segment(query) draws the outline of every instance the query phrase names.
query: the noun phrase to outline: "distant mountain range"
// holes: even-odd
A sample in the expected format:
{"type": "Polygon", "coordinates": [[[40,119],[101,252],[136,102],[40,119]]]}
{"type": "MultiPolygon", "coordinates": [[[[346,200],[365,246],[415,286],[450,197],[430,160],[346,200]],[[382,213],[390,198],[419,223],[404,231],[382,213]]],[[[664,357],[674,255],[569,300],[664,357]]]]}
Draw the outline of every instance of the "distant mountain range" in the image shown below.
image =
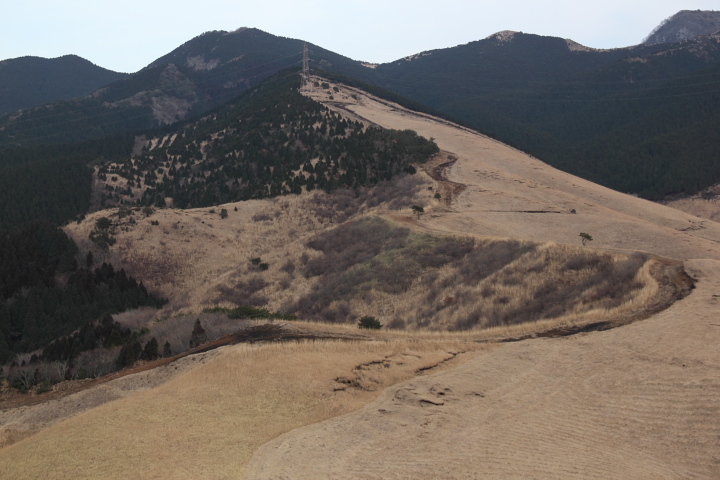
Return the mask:
{"type": "Polygon", "coordinates": [[[649,34],[643,43],[647,44],[660,43],[674,43],[692,39],[701,36],[711,35],[720,31],[720,11],[703,11],[699,10],[695,11],[683,10],[665,20],[649,34]]]}
{"type": "Polygon", "coordinates": [[[128,74],[111,71],[100,67],[76,55],[68,55],[51,59],[29,56],[0,61],[0,115],[22,109],[27,109],[57,100],[67,100],[89,94],[101,87],[125,78],[128,74]]]}
{"type": "MultiPolygon", "coordinates": [[[[720,35],[701,36],[675,43],[651,43],[611,50],[590,49],[567,39],[504,31],[481,40],[450,48],[428,51],[381,65],[367,65],[308,43],[311,69],[327,75],[345,75],[346,81],[365,82],[365,88],[381,87],[415,102],[416,108],[433,109],[525,151],[561,169],[618,190],[656,199],[669,194],[695,192],[720,181],[720,135],[720,39],[720,35]]],[[[16,149],[3,160],[21,163],[47,155],[16,150],[35,145],[83,141],[121,134],[109,143],[123,146],[111,155],[123,155],[132,147],[122,135],[160,127],[198,115],[223,104],[280,70],[301,65],[303,41],[280,37],[252,28],[244,28],[231,32],[209,32],[192,39],[135,74],[109,84],[82,98],[60,100],[0,118],[0,149],[16,149]]],[[[91,156],[99,147],[80,149],[91,156]]],[[[656,32],[676,21],[671,19],[656,32]]]]}
{"type": "MultiPolygon", "coordinates": [[[[91,96],[65,101],[58,101],[23,112],[18,116],[0,118],[0,128],[4,128],[0,140],[0,148],[48,143],[80,141],[128,131],[153,128],[178,121],[225,103],[276,72],[301,64],[303,41],[275,36],[254,28],[244,28],[233,32],[216,31],[203,34],[193,39],[134,74],[97,90],[91,96]]],[[[358,62],[313,45],[309,45],[314,65],[321,68],[338,68],[349,75],[364,69],[358,62]]]]}

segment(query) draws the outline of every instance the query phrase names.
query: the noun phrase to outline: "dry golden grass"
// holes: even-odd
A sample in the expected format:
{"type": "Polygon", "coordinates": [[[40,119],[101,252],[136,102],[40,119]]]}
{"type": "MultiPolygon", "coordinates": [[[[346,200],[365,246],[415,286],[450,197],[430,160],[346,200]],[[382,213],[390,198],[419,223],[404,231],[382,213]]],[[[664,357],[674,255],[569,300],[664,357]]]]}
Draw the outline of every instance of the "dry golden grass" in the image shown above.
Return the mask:
{"type": "MultiPolygon", "coordinates": [[[[124,268],[154,290],[170,298],[170,304],[156,316],[200,313],[203,308],[215,306],[230,307],[248,302],[231,296],[238,286],[256,279],[267,285],[258,292],[267,302],[266,307],[273,311],[282,310],[308,294],[321,279],[317,277],[305,278],[301,273],[302,257],[313,258],[322,254],[305,246],[307,239],[335,227],[314,215],[308,204],[310,196],[293,196],[276,201],[253,201],[234,204],[225,205],[231,215],[225,221],[203,209],[181,211],[169,209],[160,210],[127,231],[117,231],[118,243],[104,259],[124,268]],[[267,271],[254,271],[249,259],[259,257],[270,265],[267,271]],[[286,273],[282,268],[288,261],[297,267],[294,273],[286,273]],[[252,221],[259,212],[268,214],[270,221],[252,221]],[[159,221],[159,226],[150,225],[151,220],[159,221]]],[[[536,248],[476,284],[459,283],[458,267],[443,266],[432,286],[435,298],[434,303],[428,300],[429,285],[423,277],[417,278],[407,290],[399,295],[373,290],[344,303],[357,315],[374,315],[385,325],[415,329],[445,330],[453,328],[475,312],[480,310],[500,316],[512,313],[531,300],[538,286],[548,282],[569,283],[583,281],[595,272],[591,269],[571,271],[562,268],[569,258],[580,255],[599,255],[591,249],[551,243],[519,242],[536,248]],[[422,307],[427,320],[417,317],[422,307]]],[[[640,307],[658,291],[647,264],[633,280],[642,287],[632,291],[621,305],[610,308],[599,307],[598,301],[578,299],[572,310],[551,321],[546,320],[522,327],[513,327],[510,331],[537,331],[540,326],[565,325],[605,319],[640,307]]],[[[83,249],[90,247],[86,235],[98,217],[111,214],[113,210],[93,213],[81,224],[72,224],[65,228],[83,249]]],[[[508,239],[474,236],[479,247],[508,239]]],[[[383,212],[382,206],[356,214],[356,219],[383,212]]],[[[604,254],[617,263],[628,257],[623,253],[604,254]]],[[[486,319],[478,322],[475,329],[495,326],[486,319]]],[[[403,224],[415,229],[423,228],[410,221],[403,224]]],[[[330,304],[329,309],[338,308],[338,301],[330,304]]],[[[588,290],[584,295],[591,298],[594,290],[588,290]]],[[[499,331],[508,332],[504,326],[499,331]]]]}
{"type": "Polygon", "coordinates": [[[0,477],[17,479],[32,478],[74,479],[89,478],[165,478],[170,479],[241,478],[252,453],[262,444],[290,430],[354,411],[376,398],[384,387],[415,377],[416,370],[443,362],[459,352],[468,352],[443,365],[451,366],[491,348],[457,338],[422,341],[407,336],[390,340],[366,342],[325,341],[228,347],[223,355],[152,390],[104,405],[56,425],[0,451],[0,477]]]}

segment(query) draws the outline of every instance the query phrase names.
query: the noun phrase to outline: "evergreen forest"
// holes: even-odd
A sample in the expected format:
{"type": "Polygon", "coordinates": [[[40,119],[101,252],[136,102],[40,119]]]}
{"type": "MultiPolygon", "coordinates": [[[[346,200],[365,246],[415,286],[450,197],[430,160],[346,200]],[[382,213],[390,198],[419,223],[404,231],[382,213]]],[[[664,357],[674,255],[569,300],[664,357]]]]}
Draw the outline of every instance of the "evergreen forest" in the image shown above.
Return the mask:
{"type": "Polygon", "coordinates": [[[106,182],[105,203],[130,203],[166,207],[166,198],[171,198],[173,206],[179,208],[203,207],[241,200],[266,198],[316,189],[331,191],[339,187],[354,188],[373,185],[412,168],[411,164],[423,162],[439,150],[436,145],[411,131],[396,131],[364,126],[360,123],[348,121],[323,106],[299,93],[300,79],[295,68],[274,76],[227,105],[213,111],[198,120],[185,123],[152,142],[140,155],[107,164],[99,169],[99,178],[106,182]]]}
{"type": "Polygon", "coordinates": [[[76,259],[79,253],[76,246],[61,229],[46,221],[29,222],[22,227],[0,232],[0,364],[4,363],[15,353],[25,352],[44,347],[57,338],[71,333],[75,330],[99,319],[105,314],[117,313],[142,306],[160,307],[166,302],[148,293],[142,283],[127,275],[124,270],[116,271],[111,265],[103,263],[95,269],[90,255],[81,266],[76,259]]]}

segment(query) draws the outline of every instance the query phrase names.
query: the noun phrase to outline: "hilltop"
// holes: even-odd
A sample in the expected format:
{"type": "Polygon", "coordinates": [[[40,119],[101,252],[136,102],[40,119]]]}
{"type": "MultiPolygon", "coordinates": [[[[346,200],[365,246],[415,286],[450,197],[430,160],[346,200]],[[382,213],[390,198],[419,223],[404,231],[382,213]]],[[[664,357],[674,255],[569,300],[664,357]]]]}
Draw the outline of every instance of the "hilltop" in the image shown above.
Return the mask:
{"type": "Polygon", "coordinates": [[[61,57],[51,59],[28,56],[0,61],[0,115],[39,106],[46,103],[59,100],[66,100],[87,95],[106,85],[121,80],[129,75],[105,69],[75,55],[66,55],[61,57]]]}
{"type": "Polygon", "coordinates": [[[703,11],[699,10],[693,11],[687,10],[683,10],[661,22],[642,42],[646,44],[663,43],[676,43],[702,36],[714,34],[720,31],[720,12],[716,11],[703,11]]]}

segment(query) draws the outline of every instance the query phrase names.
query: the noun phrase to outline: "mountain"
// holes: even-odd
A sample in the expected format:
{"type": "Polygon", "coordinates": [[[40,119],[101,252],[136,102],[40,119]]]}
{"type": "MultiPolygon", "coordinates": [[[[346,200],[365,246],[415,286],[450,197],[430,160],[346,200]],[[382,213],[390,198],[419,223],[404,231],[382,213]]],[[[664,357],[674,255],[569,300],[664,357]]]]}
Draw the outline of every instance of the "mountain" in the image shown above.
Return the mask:
{"type": "MultiPolygon", "coordinates": [[[[258,29],[244,28],[232,32],[216,31],[204,33],[150,64],[139,72],[96,91],[91,96],[65,101],[57,101],[23,112],[18,116],[0,117],[0,149],[16,146],[82,141],[122,132],[152,128],[182,120],[224,103],[277,72],[286,68],[300,65],[304,41],[271,35],[258,29]]],[[[350,59],[308,43],[313,68],[338,69],[350,74],[366,68],[350,59]]]]}
{"type": "Polygon", "coordinates": [[[646,44],[663,43],[675,43],[691,39],[700,36],[710,35],[720,31],[720,11],[683,10],[661,22],[642,42],[646,44]]]}
{"type": "MultiPolygon", "coordinates": [[[[423,52],[390,63],[369,66],[309,44],[311,69],[330,75],[344,75],[344,82],[360,81],[386,89],[415,102],[411,109],[441,113],[527,152],[559,168],[617,190],[655,199],[678,193],[691,194],[720,181],[717,136],[713,133],[720,115],[717,90],[720,35],[707,35],[672,44],[647,44],[611,50],[591,49],[566,39],[505,31],[465,45],[423,52]]],[[[109,85],[84,98],[53,103],[22,112],[21,116],[0,118],[0,148],[79,141],[173,124],[219,106],[276,72],[301,62],[303,41],[275,36],[250,27],[231,32],[215,31],[198,36],[129,77],[109,85]]]]}
{"type": "Polygon", "coordinates": [[[266,198],[316,189],[330,191],[339,187],[357,188],[374,185],[403,172],[415,172],[410,163],[422,163],[438,150],[435,145],[411,132],[392,131],[374,127],[367,128],[358,122],[346,121],[323,106],[299,93],[300,77],[297,69],[290,69],[277,74],[236,99],[194,120],[183,122],[145,141],[141,152],[98,167],[99,188],[104,188],[102,204],[136,204],[165,207],[169,204],[177,208],[205,207],[241,200],[266,198]]]}
{"type": "Polygon", "coordinates": [[[716,161],[720,146],[713,132],[720,114],[717,88],[720,36],[712,35],[674,44],[653,44],[610,50],[589,49],[569,40],[510,32],[501,32],[483,40],[447,49],[425,52],[361,72],[362,78],[459,119],[502,141],[528,152],[558,168],[617,190],[655,198],[674,193],[693,193],[720,180],[720,169],[716,161]]]}
{"type": "Polygon", "coordinates": [[[565,79],[572,75],[598,67],[633,54],[652,51],[660,51],[662,47],[640,47],[628,49],[597,50],[584,47],[570,40],[508,31],[502,31],[481,40],[449,48],[423,52],[360,72],[359,78],[375,82],[384,87],[437,109],[450,113],[459,99],[479,96],[494,99],[504,95],[522,93],[548,83],[565,79]]]}
{"type": "Polygon", "coordinates": [[[8,229],[42,218],[61,224],[84,215],[91,206],[91,184],[95,184],[95,206],[120,205],[173,206],[181,208],[212,206],[232,201],[264,198],[316,189],[330,191],[340,187],[357,188],[374,185],[404,171],[412,172],[411,163],[421,163],[437,150],[434,144],[412,133],[364,127],[358,123],[346,121],[299,93],[300,77],[296,68],[280,72],[232,100],[203,114],[159,129],[139,131],[68,144],[20,147],[3,151],[0,166],[0,229],[8,229]]]}
{"type": "Polygon", "coordinates": [[[68,55],[51,59],[28,56],[0,61],[0,115],[23,109],[35,107],[56,100],[65,100],[86,95],[103,86],[125,78],[127,74],[116,72],[102,68],[76,55],[68,55]]]}

